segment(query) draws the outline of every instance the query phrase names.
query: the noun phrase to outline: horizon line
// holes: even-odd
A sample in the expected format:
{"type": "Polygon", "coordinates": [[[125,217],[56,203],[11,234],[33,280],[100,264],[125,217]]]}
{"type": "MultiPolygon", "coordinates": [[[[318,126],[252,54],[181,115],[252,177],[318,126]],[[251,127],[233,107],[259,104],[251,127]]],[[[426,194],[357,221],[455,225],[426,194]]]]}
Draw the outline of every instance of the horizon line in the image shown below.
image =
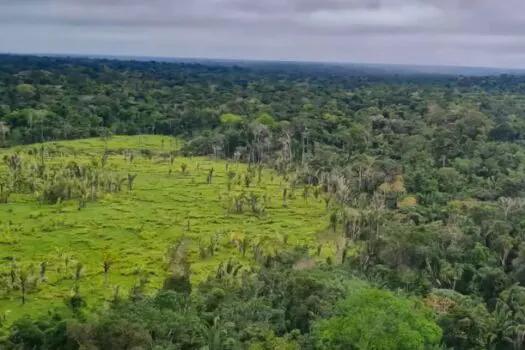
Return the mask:
{"type": "MultiPolygon", "coordinates": [[[[161,55],[157,56],[131,55],[107,54],[101,53],[97,54],[81,53],[75,53],[27,52],[8,52],[0,51],[0,56],[22,56],[45,57],[66,57],[77,58],[100,59],[109,59],[125,61],[136,61],[137,59],[156,62],[172,63],[171,60],[187,61],[215,61],[247,63],[275,63],[308,64],[344,66],[377,67],[405,67],[434,69],[473,70],[479,70],[504,72],[521,72],[525,73],[525,68],[515,68],[495,66],[472,66],[464,65],[408,63],[361,62],[331,61],[299,60],[295,59],[271,59],[249,58],[204,57],[184,56],[165,56],[161,55]]],[[[429,72],[413,72],[422,74],[429,72]]]]}

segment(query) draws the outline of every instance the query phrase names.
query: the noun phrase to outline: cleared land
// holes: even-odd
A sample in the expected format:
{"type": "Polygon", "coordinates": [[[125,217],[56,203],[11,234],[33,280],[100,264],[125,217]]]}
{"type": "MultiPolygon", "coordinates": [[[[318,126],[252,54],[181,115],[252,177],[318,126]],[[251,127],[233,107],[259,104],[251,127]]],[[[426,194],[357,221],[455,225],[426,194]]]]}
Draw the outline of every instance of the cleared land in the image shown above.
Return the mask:
{"type": "MultiPolygon", "coordinates": [[[[81,295],[88,297],[88,305],[99,305],[119,293],[124,296],[142,279],[148,279],[148,289],[158,289],[166,275],[164,269],[167,251],[172,243],[183,236],[189,238],[188,258],[191,263],[191,280],[198,282],[217,270],[218,264],[233,258],[248,267],[253,260],[255,247],[267,254],[283,245],[307,245],[313,252],[318,248],[317,237],[329,224],[324,202],[310,194],[306,200],[301,189],[292,190],[289,182],[268,169],[262,169],[260,181],[257,169],[249,186],[245,184],[246,165],[211,160],[207,158],[189,158],[175,157],[172,165],[167,153],[179,146],[175,139],[158,136],[135,136],[131,137],[113,137],[107,141],[108,158],[105,167],[125,176],[129,173],[137,175],[131,191],[126,188],[117,193],[107,193],[79,210],[77,202],[73,200],[51,204],[39,203],[32,194],[12,194],[7,204],[0,204],[0,268],[3,284],[8,287],[12,266],[29,271],[35,283],[28,292],[26,304],[22,305],[20,289],[0,288],[0,310],[7,323],[25,313],[41,313],[46,311],[51,303],[59,304],[78,284],[81,295]],[[235,198],[242,194],[246,199],[255,196],[260,213],[254,214],[247,199],[241,214],[235,211],[235,198]],[[104,260],[112,261],[108,274],[104,274],[104,260]],[[43,262],[45,266],[45,277],[39,277],[43,262]],[[208,174],[213,167],[212,183],[208,183],[208,174]],[[228,172],[231,176],[235,173],[228,190],[228,172]],[[282,205],[285,188],[287,193],[286,205],[282,205]],[[246,254],[241,253],[241,244],[246,244],[246,254]],[[133,161],[129,160],[129,151],[134,152],[133,161]]],[[[54,150],[52,155],[44,152],[46,166],[73,161],[86,164],[101,158],[104,153],[104,142],[101,138],[45,144],[45,150],[54,150]]],[[[39,144],[2,151],[1,156],[19,152],[23,160],[38,159],[39,144]]],[[[1,172],[6,172],[7,168],[2,164],[1,172]]],[[[326,246],[326,251],[334,249],[326,246]]]]}

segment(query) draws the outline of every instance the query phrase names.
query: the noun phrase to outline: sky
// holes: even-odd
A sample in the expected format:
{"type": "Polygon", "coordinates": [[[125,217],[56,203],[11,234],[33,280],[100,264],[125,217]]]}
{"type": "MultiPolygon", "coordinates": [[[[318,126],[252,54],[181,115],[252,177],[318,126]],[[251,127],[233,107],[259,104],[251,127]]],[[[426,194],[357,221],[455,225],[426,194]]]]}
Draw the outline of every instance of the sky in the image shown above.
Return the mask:
{"type": "Polygon", "coordinates": [[[46,53],[104,55],[285,60],[436,65],[447,65],[525,68],[525,0],[246,0],[0,0],[0,52],[19,53],[46,53]]]}

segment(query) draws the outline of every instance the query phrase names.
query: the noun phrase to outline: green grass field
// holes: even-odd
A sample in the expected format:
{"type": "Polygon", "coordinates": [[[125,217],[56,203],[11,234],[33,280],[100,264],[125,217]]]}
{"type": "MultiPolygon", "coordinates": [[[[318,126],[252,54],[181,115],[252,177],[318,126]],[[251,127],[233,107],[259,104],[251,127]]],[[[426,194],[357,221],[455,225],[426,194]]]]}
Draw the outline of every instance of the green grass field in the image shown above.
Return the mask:
{"type": "MultiPolygon", "coordinates": [[[[161,136],[136,136],[132,137],[113,137],[108,142],[109,156],[106,166],[125,175],[130,172],[138,175],[131,191],[107,194],[95,202],[90,202],[80,211],[75,201],[52,204],[39,204],[31,194],[12,195],[7,204],[0,204],[0,268],[6,283],[13,262],[21,266],[33,265],[37,275],[41,262],[47,262],[46,276],[28,294],[26,304],[22,306],[20,292],[16,290],[0,291],[0,311],[8,323],[26,313],[35,314],[46,312],[52,305],[60,304],[77,283],[80,287],[80,292],[87,300],[89,306],[98,306],[111,299],[117,289],[123,297],[142,275],[149,275],[149,290],[159,289],[166,274],[163,270],[167,248],[177,239],[184,235],[190,239],[191,280],[195,283],[215,272],[219,262],[234,258],[248,267],[252,262],[252,251],[248,251],[244,257],[232,243],[232,238],[243,237],[260,244],[268,253],[284,245],[308,245],[313,252],[318,245],[317,236],[328,227],[328,216],[321,200],[303,198],[302,189],[297,189],[285,208],[282,202],[283,190],[291,185],[268,168],[263,170],[260,183],[255,179],[248,189],[242,181],[235,180],[231,191],[227,189],[227,171],[245,174],[246,165],[215,161],[205,158],[176,158],[169,175],[170,160],[158,155],[180,146],[175,139],[161,136]],[[230,193],[258,193],[261,204],[265,196],[265,212],[262,216],[253,215],[247,205],[243,214],[227,212],[231,205],[227,199],[230,193]],[[201,255],[201,248],[216,238],[218,247],[212,257],[201,255]],[[103,258],[107,254],[113,259],[106,283],[103,271],[103,258]],[[124,155],[120,153],[124,150],[135,150],[136,155],[131,165],[124,155]],[[81,277],[77,282],[74,276],[78,261],[84,265],[81,277]],[[140,155],[140,150],[146,148],[157,153],[150,159],[140,155]],[[207,183],[208,169],[214,167],[214,174],[211,185],[207,183]],[[187,174],[182,173],[180,166],[187,163],[187,174]]],[[[104,143],[100,138],[52,143],[45,146],[59,150],[61,154],[46,158],[46,165],[74,160],[81,163],[103,154],[104,143]]],[[[1,156],[18,151],[26,158],[29,150],[39,146],[27,146],[1,152],[1,156]]],[[[327,245],[324,249],[329,255],[333,249],[327,245]]],[[[0,171],[7,171],[3,165],[0,171]]]]}

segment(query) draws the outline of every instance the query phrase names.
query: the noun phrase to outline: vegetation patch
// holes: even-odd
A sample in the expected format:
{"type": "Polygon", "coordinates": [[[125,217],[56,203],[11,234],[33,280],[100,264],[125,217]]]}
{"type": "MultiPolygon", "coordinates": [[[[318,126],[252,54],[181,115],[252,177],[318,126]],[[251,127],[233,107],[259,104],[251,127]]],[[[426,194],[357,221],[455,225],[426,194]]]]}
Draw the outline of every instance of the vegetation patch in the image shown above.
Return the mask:
{"type": "Polygon", "coordinates": [[[250,267],[255,258],[270,254],[288,245],[305,245],[314,250],[316,246],[316,233],[327,228],[326,211],[320,200],[297,198],[287,200],[287,206],[282,205],[282,192],[291,185],[271,169],[260,169],[260,179],[246,187],[245,176],[256,176],[255,170],[249,171],[246,164],[214,160],[204,157],[188,158],[176,155],[176,145],[180,143],[173,138],[158,136],[142,136],[126,137],[116,136],[107,140],[93,139],[47,143],[4,151],[3,178],[6,182],[4,191],[10,191],[0,211],[0,226],[2,290],[0,305],[8,321],[25,313],[36,314],[44,312],[53,304],[58,304],[76,288],[88,292],[89,305],[96,305],[112,298],[117,291],[124,295],[145,277],[148,281],[147,288],[156,289],[166,277],[166,254],[173,243],[181,239],[187,242],[187,257],[192,281],[198,282],[215,273],[221,262],[235,259],[250,267]],[[15,181],[20,188],[11,189],[8,180],[15,181]],[[82,172],[88,172],[91,180],[80,176],[82,172]],[[38,173],[39,166],[43,168],[41,177],[38,173]],[[99,183],[90,181],[97,176],[99,183]],[[171,157],[162,156],[167,151],[171,157]],[[77,172],[78,178],[70,173],[77,172]]]}

